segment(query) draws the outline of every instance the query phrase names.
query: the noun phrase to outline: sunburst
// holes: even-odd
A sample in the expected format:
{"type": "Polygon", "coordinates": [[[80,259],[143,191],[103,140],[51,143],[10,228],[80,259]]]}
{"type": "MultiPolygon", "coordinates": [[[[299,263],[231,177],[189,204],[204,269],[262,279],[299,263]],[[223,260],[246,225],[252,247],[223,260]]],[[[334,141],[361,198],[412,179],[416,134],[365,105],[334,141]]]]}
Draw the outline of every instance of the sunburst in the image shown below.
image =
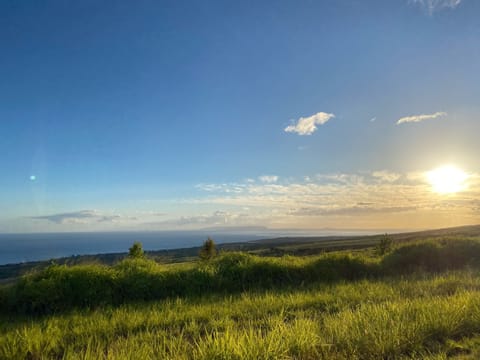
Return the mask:
{"type": "Polygon", "coordinates": [[[427,174],[427,178],[432,187],[433,191],[440,194],[453,194],[465,190],[467,186],[466,181],[468,179],[468,175],[462,170],[452,165],[446,165],[428,172],[427,174]]]}

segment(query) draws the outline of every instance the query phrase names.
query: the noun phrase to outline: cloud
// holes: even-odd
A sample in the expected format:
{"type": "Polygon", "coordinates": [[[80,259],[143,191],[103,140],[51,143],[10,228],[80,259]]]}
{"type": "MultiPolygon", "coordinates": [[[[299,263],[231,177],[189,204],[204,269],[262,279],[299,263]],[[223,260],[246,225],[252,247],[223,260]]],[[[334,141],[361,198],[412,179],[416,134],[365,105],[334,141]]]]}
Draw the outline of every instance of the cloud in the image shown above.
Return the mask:
{"type": "Polygon", "coordinates": [[[191,216],[182,216],[179,220],[173,221],[180,225],[202,224],[205,225],[225,225],[235,223],[237,219],[246,216],[245,214],[232,214],[228,212],[224,211],[217,210],[212,214],[207,215],[191,216]]]}
{"type": "Polygon", "coordinates": [[[379,179],[380,180],[388,182],[394,182],[400,179],[401,175],[396,173],[384,170],[380,171],[376,171],[372,172],[372,176],[379,179]]]}
{"type": "Polygon", "coordinates": [[[461,1],[463,0],[410,0],[411,3],[417,4],[427,11],[430,15],[437,11],[447,8],[453,9],[460,5],[461,1]]]}
{"type": "MultiPolygon", "coordinates": [[[[108,222],[114,222],[125,218],[123,216],[115,214],[113,215],[107,214],[103,214],[95,210],[83,210],[79,211],[55,214],[49,215],[28,217],[31,219],[36,220],[43,220],[55,223],[56,224],[69,224],[76,223],[99,222],[103,223],[108,222]]],[[[126,217],[125,219],[133,220],[137,219],[133,217],[126,217]]]]}
{"type": "Polygon", "coordinates": [[[399,119],[396,123],[398,125],[405,123],[416,122],[421,122],[427,120],[435,119],[441,117],[447,116],[447,112],[437,112],[433,114],[428,114],[416,115],[404,117],[399,119]]]}
{"type": "Polygon", "coordinates": [[[376,206],[372,203],[359,203],[358,205],[345,207],[329,208],[319,208],[313,207],[296,209],[290,212],[291,215],[298,216],[347,216],[364,215],[377,214],[396,213],[409,211],[413,211],[418,208],[414,206],[403,206],[381,207],[376,206]]]}
{"type": "Polygon", "coordinates": [[[365,171],[349,173],[329,173],[292,177],[278,177],[267,175],[255,179],[249,178],[229,183],[200,184],[196,186],[198,196],[182,200],[186,210],[164,221],[141,225],[155,229],[203,229],[211,227],[266,226],[270,228],[321,229],[327,227],[341,229],[349,228],[368,229],[404,229],[441,227],[447,224],[451,226],[478,222],[480,205],[480,174],[470,176],[467,190],[449,197],[440,197],[432,192],[432,187],[426,177],[426,171],[408,172],[396,172],[386,169],[376,171],[365,171]],[[451,213],[456,215],[453,219],[451,213]]]}
{"type": "Polygon", "coordinates": [[[322,112],[318,112],[318,113],[308,117],[302,117],[295,123],[286,127],[283,131],[291,133],[296,133],[299,135],[310,135],[317,130],[317,125],[322,125],[329,121],[330,119],[335,117],[334,114],[322,112]]]}
{"type": "Polygon", "coordinates": [[[143,223],[142,225],[154,228],[166,229],[179,228],[185,229],[200,228],[219,227],[254,226],[261,225],[262,218],[251,214],[253,213],[249,208],[243,207],[240,212],[234,212],[219,210],[210,213],[187,216],[180,216],[180,217],[158,222],[143,223]],[[245,211],[249,211],[248,215],[245,211]]]}
{"type": "MultiPolygon", "coordinates": [[[[380,223],[384,218],[389,217],[395,222],[394,215],[401,215],[407,225],[415,219],[413,213],[433,219],[435,215],[444,216],[451,210],[452,202],[439,202],[438,197],[432,194],[432,188],[423,172],[399,173],[387,170],[370,172],[323,174],[312,176],[305,176],[300,179],[281,179],[274,183],[238,183],[202,186],[197,189],[208,191],[209,196],[196,199],[196,204],[242,209],[246,207],[256,211],[257,216],[263,215],[271,220],[269,224],[277,223],[281,226],[288,223],[295,225],[295,221],[303,221],[313,225],[313,217],[317,216],[319,222],[326,216],[330,218],[348,217],[351,222],[358,215],[366,216],[371,215],[368,221],[380,223]],[[310,220],[299,220],[301,216],[310,218],[310,220]]],[[[456,194],[456,212],[471,215],[472,208],[478,208],[472,205],[473,200],[480,200],[480,178],[471,176],[468,191],[456,194]]]]}
{"type": "Polygon", "coordinates": [[[96,218],[97,216],[94,211],[90,210],[84,210],[80,211],[65,213],[51,214],[53,215],[38,216],[30,217],[31,219],[36,220],[46,220],[54,223],[61,224],[71,222],[76,222],[88,219],[96,218]]]}
{"type": "Polygon", "coordinates": [[[264,176],[260,176],[259,179],[262,183],[273,183],[277,182],[279,177],[275,175],[262,175],[264,176]]]}

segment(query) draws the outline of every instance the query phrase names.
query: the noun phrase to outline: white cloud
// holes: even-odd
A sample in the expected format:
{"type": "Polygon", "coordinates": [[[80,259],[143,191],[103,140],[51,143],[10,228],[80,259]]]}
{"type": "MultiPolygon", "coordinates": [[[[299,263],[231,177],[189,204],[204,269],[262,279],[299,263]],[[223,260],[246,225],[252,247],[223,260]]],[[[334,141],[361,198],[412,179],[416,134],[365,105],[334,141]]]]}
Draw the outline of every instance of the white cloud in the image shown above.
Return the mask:
{"type": "Polygon", "coordinates": [[[322,112],[318,112],[318,113],[308,117],[302,117],[295,123],[286,127],[283,131],[292,133],[290,132],[296,133],[299,135],[310,135],[317,130],[317,125],[322,125],[329,121],[330,119],[335,117],[334,114],[322,112]]]}
{"type": "Polygon", "coordinates": [[[259,177],[259,180],[264,183],[273,183],[277,182],[279,177],[275,175],[264,175],[259,177]]]}
{"type": "Polygon", "coordinates": [[[400,118],[396,123],[398,125],[405,123],[416,122],[421,122],[427,120],[435,119],[441,117],[447,116],[447,112],[435,112],[437,113],[430,114],[426,114],[409,116],[400,118]]]}
{"type": "Polygon", "coordinates": [[[295,209],[290,212],[291,215],[298,216],[347,216],[370,215],[374,214],[397,213],[409,211],[413,211],[417,209],[415,206],[403,206],[379,207],[378,205],[371,203],[361,203],[353,206],[339,207],[314,207],[295,209]]]}
{"type": "Polygon", "coordinates": [[[136,220],[136,217],[129,217],[117,214],[105,214],[100,212],[96,210],[83,210],[79,211],[64,213],[60,213],[48,215],[30,217],[30,219],[35,220],[39,220],[48,221],[57,224],[84,224],[94,222],[116,222],[122,220],[136,220]]]}
{"type": "Polygon", "coordinates": [[[372,172],[372,176],[379,179],[379,180],[389,182],[394,182],[400,179],[401,175],[396,173],[384,170],[380,171],[376,171],[372,172]]]}
{"type": "Polygon", "coordinates": [[[419,5],[427,11],[430,15],[437,11],[447,8],[453,9],[460,5],[460,4],[462,0],[409,0],[413,3],[419,5]]]}
{"type": "Polygon", "coordinates": [[[205,213],[186,216],[182,216],[163,221],[159,221],[140,224],[144,227],[146,226],[153,229],[192,229],[199,228],[204,229],[212,226],[227,227],[244,227],[261,225],[262,220],[267,220],[254,214],[253,214],[249,207],[243,207],[237,211],[231,211],[217,210],[212,213],[205,213]]]}
{"type": "Polygon", "coordinates": [[[235,215],[228,212],[218,210],[212,214],[206,215],[186,216],[182,216],[179,220],[173,221],[180,225],[202,224],[211,225],[224,225],[230,223],[234,219],[241,215],[235,215]]]}

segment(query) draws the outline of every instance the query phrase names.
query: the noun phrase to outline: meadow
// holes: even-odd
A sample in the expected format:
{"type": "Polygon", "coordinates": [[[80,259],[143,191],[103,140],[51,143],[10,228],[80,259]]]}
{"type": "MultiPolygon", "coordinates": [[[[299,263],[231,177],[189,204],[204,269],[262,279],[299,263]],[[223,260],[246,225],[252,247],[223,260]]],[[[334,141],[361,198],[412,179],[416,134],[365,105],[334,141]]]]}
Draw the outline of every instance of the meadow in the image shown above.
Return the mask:
{"type": "Polygon", "coordinates": [[[341,251],[313,256],[262,257],[240,252],[223,253],[211,260],[166,265],[144,258],[125,259],[112,266],[96,264],[70,266],[53,264],[47,268],[27,275],[14,283],[0,288],[0,358],[5,359],[420,359],[477,359],[480,355],[480,238],[450,237],[402,243],[384,254],[372,249],[361,251],[341,251]]]}

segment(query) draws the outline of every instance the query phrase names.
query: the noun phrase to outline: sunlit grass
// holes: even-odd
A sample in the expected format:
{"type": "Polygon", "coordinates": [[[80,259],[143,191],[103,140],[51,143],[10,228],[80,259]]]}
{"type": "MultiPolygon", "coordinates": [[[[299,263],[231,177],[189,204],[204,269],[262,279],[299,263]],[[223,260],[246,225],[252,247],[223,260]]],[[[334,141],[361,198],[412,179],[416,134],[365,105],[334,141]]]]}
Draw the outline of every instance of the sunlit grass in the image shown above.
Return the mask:
{"type": "Polygon", "coordinates": [[[363,359],[411,357],[429,352],[439,355],[449,350],[447,339],[459,339],[480,332],[480,278],[477,273],[465,271],[438,276],[416,276],[407,278],[313,286],[307,289],[259,292],[247,292],[233,296],[208,295],[197,299],[175,299],[103,308],[91,311],[86,310],[34,319],[19,319],[1,324],[0,358],[11,359],[37,358],[92,359],[327,359],[363,359]]]}

